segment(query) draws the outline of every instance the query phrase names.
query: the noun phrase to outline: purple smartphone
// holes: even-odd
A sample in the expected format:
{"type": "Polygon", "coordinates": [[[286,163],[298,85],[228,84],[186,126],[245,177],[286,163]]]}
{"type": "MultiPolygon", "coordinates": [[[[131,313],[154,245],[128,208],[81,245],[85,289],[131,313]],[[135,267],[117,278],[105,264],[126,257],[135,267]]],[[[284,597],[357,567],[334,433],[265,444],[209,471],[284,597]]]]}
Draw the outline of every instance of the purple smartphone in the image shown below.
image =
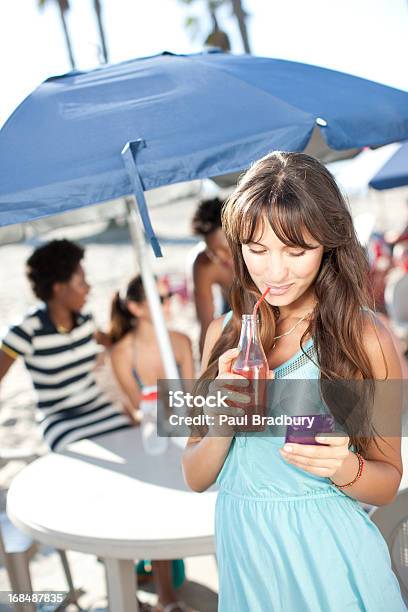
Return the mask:
{"type": "Polygon", "coordinates": [[[319,433],[330,433],[335,431],[335,422],[333,417],[330,415],[315,414],[317,415],[306,415],[309,420],[313,418],[313,422],[307,421],[302,425],[288,425],[286,431],[285,443],[294,443],[316,445],[320,444],[315,440],[315,436],[319,433]]]}

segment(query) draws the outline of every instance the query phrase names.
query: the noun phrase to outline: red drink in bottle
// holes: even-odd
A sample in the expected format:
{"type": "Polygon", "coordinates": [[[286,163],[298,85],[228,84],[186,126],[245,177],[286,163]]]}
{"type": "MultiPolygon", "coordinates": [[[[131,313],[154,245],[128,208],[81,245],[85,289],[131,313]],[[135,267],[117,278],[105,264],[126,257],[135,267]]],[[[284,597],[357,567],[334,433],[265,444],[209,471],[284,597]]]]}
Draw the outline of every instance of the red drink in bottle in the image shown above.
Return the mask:
{"type": "Polygon", "coordinates": [[[244,426],[239,426],[238,431],[261,431],[265,429],[265,425],[254,423],[254,415],[259,415],[262,417],[266,415],[266,393],[267,387],[266,383],[269,375],[269,367],[258,333],[258,319],[256,314],[243,314],[242,319],[241,335],[239,343],[240,353],[234,363],[231,371],[236,374],[243,376],[250,381],[249,385],[245,387],[238,387],[236,391],[250,396],[250,403],[235,403],[236,406],[243,409],[247,418],[247,422],[244,426]]]}

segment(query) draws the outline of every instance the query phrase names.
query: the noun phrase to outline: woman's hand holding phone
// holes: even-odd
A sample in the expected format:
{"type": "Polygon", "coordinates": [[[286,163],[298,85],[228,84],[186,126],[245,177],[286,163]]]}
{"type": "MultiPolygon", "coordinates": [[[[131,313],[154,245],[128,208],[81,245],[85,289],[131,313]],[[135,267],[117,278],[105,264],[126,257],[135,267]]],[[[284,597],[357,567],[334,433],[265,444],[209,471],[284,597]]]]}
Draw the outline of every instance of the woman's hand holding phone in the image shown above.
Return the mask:
{"type": "Polygon", "coordinates": [[[280,451],[281,455],[287,462],[312,474],[323,477],[331,478],[335,477],[336,473],[340,473],[344,463],[350,454],[349,445],[350,440],[348,436],[341,436],[318,434],[315,438],[319,445],[313,445],[292,443],[287,443],[280,451]]]}

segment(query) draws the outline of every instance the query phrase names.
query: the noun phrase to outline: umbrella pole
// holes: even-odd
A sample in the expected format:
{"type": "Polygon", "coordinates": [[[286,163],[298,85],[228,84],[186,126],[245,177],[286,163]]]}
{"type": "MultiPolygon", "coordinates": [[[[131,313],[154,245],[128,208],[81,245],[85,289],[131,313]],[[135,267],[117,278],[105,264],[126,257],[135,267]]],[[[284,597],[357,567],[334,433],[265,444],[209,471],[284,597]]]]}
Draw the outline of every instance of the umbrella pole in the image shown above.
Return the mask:
{"type": "Polygon", "coordinates": [[[180,377],[173,352],[168,331],[165,322],[157,288],[156,283],[150,261],[150,254],[147,249],[146,240],[141,225],[140,219],[136,212],[135,202],[126,199],[127,213],[127,217],[131,239],[135,250],[146,296],[149,306],[156,334],[163,365],[168,380],[179,380],[180,377]]]}

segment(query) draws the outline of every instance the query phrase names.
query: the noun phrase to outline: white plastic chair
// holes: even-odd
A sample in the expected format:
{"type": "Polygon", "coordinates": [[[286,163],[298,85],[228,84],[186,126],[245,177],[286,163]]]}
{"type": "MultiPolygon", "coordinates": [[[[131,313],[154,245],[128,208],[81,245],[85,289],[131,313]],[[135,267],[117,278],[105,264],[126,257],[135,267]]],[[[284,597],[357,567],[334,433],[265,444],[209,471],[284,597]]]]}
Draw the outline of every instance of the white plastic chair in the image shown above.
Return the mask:
{"type": "Polygon", "coordinates": [[[393,569],[398,579],[404,601],[408,606],[408,489],[404,489],[398,494],[396,499],[392,504],[375,508],[371,511],[369,515],[371,519],[378,527],[387,543],[390,553],[393,569]]]}
{"type": "MultiPolygon", "coordinates": [[[[39,546],[30,537],[25,535],[13,525],[5,513],[0,513],[0,560],[4,563],[9,579],[11,590],[15,593],[32,593],[32,584],[29,566],[30,560],[38,550],[39,546]]],[[[81,609],[76,600],[85,592],[74,587],[66,552],[62,550],[58,550],[68,587],[68,593],[56,610],[62,610],[70,604],[76,605],[79,611],[81,609]]],[[[39,456],[35,451],[21,449],[13,450],[0,452],[0,467],[11,460],[22,460],[28,462],[39,456]]],[[[36,612],[37,608],[32,604],[25,603],[23,604],[14,604],[14,611],[19,612],[36,612]]]]}
{"type": "MultiPolygon", "coordinates": [[[[6,567],[11,589],[15,593],[32,592],[32,586],[29,568],[29,560],[35,553],[37,548],[33,541],[17,530],[8,519],[4,512],[0,516],[0,559],[6,567]]],[[[36,608],[35,604],[26,604],[22,605],[15,605],[15,611],[26,610],[28,612],[35,612],[36,608]]]]}
{"type": "MultiPolygon", "coordinates": [[[[32,539],[21,532],[12,524],[5,513],[0,513],[0,559],[4,564],[8,574],[11,590],[15,593],[32,593],[32,584],[29,566],[30,560],[38,550],[38,546],[32,539]]],[[[66,580],[68,588],[68,592],[62,603],[58,606],[57,610],[62,610],[70,604],[75,604],[80,611],[81,609],[77,602],[78,598],[85,592],[81,589],[75,589],[66,554],[64,550],[58,550],[66,580]]],[[[36,612],[36,606],[25,603],[22,605],[15,604],[14,608],[16,612],[36,612]]]]}

